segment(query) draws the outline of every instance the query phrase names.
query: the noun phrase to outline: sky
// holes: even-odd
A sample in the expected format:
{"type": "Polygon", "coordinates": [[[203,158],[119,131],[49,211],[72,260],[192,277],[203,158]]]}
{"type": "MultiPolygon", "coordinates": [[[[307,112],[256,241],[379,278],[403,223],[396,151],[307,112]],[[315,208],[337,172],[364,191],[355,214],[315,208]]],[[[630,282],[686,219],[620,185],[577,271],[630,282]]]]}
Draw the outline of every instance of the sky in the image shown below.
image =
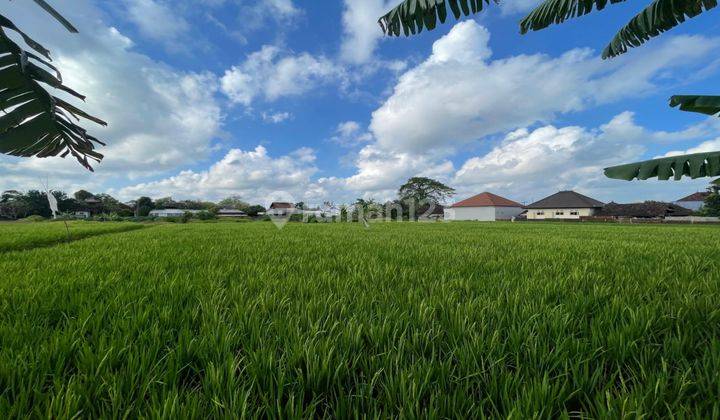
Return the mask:
{"type": "Polygon", "coordinates": [[[672,201],[705,188],[709,179],[674,181],[621,181],[604,178],[603,167],[679,153],[720,150],[720,119],[678,111],[667,106],[672,94],[717,94],[720,48],[719,25],[711,10],[617,58],[603,61],[599,54],[618,29],[639,10],[635,2],[622,3],[541,31],[520,36],[517,23],[537,2],[533,0],[506,1],[475,16],[446,23],[412,38],[384,37],[376,20],[398,2],[383,0],[55,0],[50,2],[81,31],[71,35],[31,2],[0,2],[0,13],[51,50],[66,85],[88,96],[82,108],[110,123],[106,128],[83,122],[90,133],[108,143],[98,150],[106,156],[91,174],[71,158],[23,159],[0,155],[0,190],[40,189],[46,181],[54,190],[106,192],[126,201],[141,196],[217,200],[234,194],[257,204],[279,199],[316,203],[352,203],[356,198],[392,200],[399,186],[412,176],[433,177],[456,189],[458,200],[487,190],[525,204],[561,190],[572,189],[605,202],[672,201]]]}

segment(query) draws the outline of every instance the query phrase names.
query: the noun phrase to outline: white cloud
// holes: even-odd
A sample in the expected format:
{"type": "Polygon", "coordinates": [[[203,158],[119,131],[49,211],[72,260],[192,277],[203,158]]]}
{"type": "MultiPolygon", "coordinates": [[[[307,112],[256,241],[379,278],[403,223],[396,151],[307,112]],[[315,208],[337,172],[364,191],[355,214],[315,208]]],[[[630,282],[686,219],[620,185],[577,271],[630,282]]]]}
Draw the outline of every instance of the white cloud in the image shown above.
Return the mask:
{"type": "Polygon", "coordinates": [[[274,124],[278,124],[288,120],[294,116],[289,112],[274,112],[276,113],[268,112],[264,112],[261,114],[263,121],[274,124]]]}
{"type": "Polygon", "coordinates": [[[126,17],[137,26],[141,34],[151,39],[158,41],[170,42],[174,41],[182,34],[189,30],[189,24],[178,10],[174,10],[170,8],[169,4],[156,0],[126,0],[127,13],[126,17]]]}
{"type": "Polygon", "coordinates": [[[559,114],[582,110],[590,106],[656,91],[655,79],[667,76],[667,69],[702,65],[706,56],[720,46],[718,39],[686,36],[672,37],[611,61],[603,61],[589,49],[573,49],[558,57],[550,57],[544,54],[522,55],[492,60],[488,30],[471,20],[456,24],[449,34],[435,42],[432,55],[425,61],[401,76],[392,94],[373,115],[370,127],[380,146],[392,150],[416,153],[430,149],[450,150],[462,144],[493,134],[550,120],[559,114]]]}
{"type": "Polygon", "coordinates": [[[67,85],[87,95],[87,103],[71,100],[81,108],[107,121],[109,126],[104,128],[89,122],[82,122],[89,132],[107,143],[107,147],[100,147],[99,151],[107,156],[103,162],[95,166],[97,172],[91,175],[70,158],[20,159],[5,157],[1,158],[0,175],[4,180],[16,179],[19,188],[36,186],[38,179],[52,178],[63,185],[72,186],[82,184],[92,186],[160,173],[207,157],[220,130],[223,115],[215,98],[218,83],[214,75],[206,73],[181,72],[131,50],[133,42],[117,30],[104,24],[101,13],[89,1],[79,0],[63,6],[62,12],[82,30],[78,36],[63,31],[59,25],[47,25],[53,20],[38,11],[36,5],[29,3],[17,3],[12,6],[20,13],[12,18],[21,26],[33,28],[33,36],[43,41],[51,50],[67,85]]]}
{"type": "Polygon", "coordinates": [[[339,123],[331,140],[334,142],[344,146],[350,147],[371,141],[373,139],[371,134],[363,129],[359,123],[355,121],[344,121],[346,122],[339,123]]]}
{"type": "Polygon", "coordinates": [[[665,154],[665,157],[677,156],[679,155],[699,153],[712,152],[720,151],[720,137],[711,140],[703,142],[697,146],[688,149],[683,151],[672,151],[665,154]]]}
{"type": "Polygon", "coordinates": [[[383,34],[377,22],[380,17],[395,5],[393,0],[367,0],[363,1],[351,0],[345,0],[342,18],[343,24],[343,35],[341,47],[341,59],[354,64],[364,64],[372,58],[375,50],[383,34]]]}
{"type": "Polygon", "coordinates": [[[273,101],[283,97],[300,95],[320,85],[332,82],[343,82],[346,78],[344,69],[338,66],[331,60],[323,56],[314,56],[308,53],[303,53],[295,55],[286,53],[276,46],[266,45],[256,52],[249,55],[244,62],[227,70],[221,80],[222,91],[234,102],[249,106],[258,98],[262,98],[267,101],[273,101]]]}
{"type": "Polygon", "coordinates": [[[267,197],[279,192],[287,192],[301,202],[310,188],[311,178],[318,170],[315,166],[315,153],[311,149],[302,148],[288,155],[272,158],[264,146],[257,146],[254,150],[246,151],[239,149],[232,149],[219,161],[205,171],[182,171],[178,175],[157,181],[126,187],[118,191],[118,196],[127,199],[145,195],[153,197],[170,196],[185,198],[208,199],[218,199],[235,194],[253,202],[264,203],[267,197]]]}

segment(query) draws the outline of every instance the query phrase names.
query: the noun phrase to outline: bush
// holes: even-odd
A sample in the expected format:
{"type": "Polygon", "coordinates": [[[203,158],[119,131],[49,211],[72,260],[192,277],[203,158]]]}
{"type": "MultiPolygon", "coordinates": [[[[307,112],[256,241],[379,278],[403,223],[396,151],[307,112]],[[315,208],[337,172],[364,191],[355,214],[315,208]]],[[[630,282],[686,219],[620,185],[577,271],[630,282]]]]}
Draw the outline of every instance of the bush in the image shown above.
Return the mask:
{"type": "Polygon", "coordinates": [[[212,220],[217,219],[217,215],[213,213],[208,211],[201,211],[195,215],[196,218],[200,220],[212,220]]]}

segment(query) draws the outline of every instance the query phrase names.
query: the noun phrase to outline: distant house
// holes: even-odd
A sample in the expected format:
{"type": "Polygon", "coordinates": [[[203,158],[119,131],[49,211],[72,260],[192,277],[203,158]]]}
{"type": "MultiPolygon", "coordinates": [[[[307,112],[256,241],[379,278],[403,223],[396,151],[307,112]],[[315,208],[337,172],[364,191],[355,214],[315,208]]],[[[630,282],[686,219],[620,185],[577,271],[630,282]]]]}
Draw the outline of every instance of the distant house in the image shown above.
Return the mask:
{"type": "Polygon", "coordinates": [[[284,202],[272,202],[266,214],[270,216],[285,216],[294,214],[298,212],[298,211],[292,203],[284,202]]]}
{"type": "Polygon", "coordinates": [[[220,218],[243,218],[248,216],[245,212],[235,209],[222,209],[218,210],[217,215],[220,218]]]}
{"type": "Polygon", "coordinates": [[[668,203],[652,201],[648,201],[643,203],[621,204],[611,202],[607,204],[599,211],[594,215],[598,217],[621,219],[664,219],[668,217],[684,217],[692,215],[693,211],[672,203],[668,203]]]}
{"type": "Polygon", "coordinates": [[[509,220],[521,214],[523,210],[521,204],[497,195],[487,192],[482,193],[456,203],[444,210],[445,220],[456,221],[469,220],[484,221],[509,220]]]}
{"type": "Polygon", "coordinates": [[[528,220],[567,219],[579,219],[582,217],[594,216],[599,210],[603,208],[604,203],[573,191],[562,191],[526,206],[528,220]]]}
{"type": "Polygon", "coordinates": [[[186,213],[196,214],[202,212],[199,210],[195,210],[173,209],[161,209],[155,210],[150,211],[149,216],[154,217],[162,218],[175,217],[182,217],[186,213]]]}
{"type": "Polygon", "coordinates": [[[697,192],[686,197],[680,199],[672,203],[693,211],[698,211],[705,205],[705,199],[711,194],[708,192],[697,192]]]}

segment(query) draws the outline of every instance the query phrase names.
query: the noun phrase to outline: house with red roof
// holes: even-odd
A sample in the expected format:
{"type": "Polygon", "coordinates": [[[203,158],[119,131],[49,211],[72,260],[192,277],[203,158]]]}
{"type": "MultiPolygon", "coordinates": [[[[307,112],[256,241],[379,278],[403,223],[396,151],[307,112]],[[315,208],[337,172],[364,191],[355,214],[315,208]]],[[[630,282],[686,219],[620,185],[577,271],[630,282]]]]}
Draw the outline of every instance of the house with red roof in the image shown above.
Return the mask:
{"type": "Polygon", "coordinates": [[[672,203],[693,211],[699,211],[705,204],[705,199],[711,194],[708,192],[697,192],[690,195],[680,199],[672,203]]]}
{"type": "Polygon", "coordinates": [[[484,192],[456,203],[449,207],[445,208],[444,213],[445,220],[456,221],[466,220],[483,221],[510,220],[523,212],[522,204],[516,202],[489,192],[484,192]]]}

